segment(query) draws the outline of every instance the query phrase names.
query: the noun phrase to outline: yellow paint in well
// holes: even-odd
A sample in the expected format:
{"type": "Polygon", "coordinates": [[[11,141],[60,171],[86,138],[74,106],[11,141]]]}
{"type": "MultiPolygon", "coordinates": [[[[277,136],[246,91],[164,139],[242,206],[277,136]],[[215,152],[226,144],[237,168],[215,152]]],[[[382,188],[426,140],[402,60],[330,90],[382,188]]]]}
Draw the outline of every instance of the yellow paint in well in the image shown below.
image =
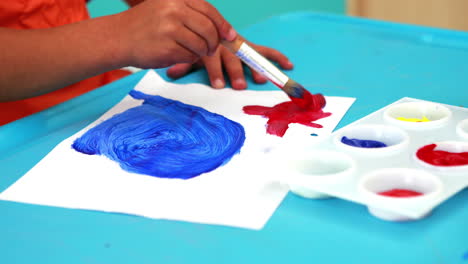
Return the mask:
{"type": "Polygon", "coordinates": [[[430,120],[425,116],[421,117],[423,118],[412,118],[398,117],[397,120],[409,122],[428,122],[432,121],[430,120]]]}

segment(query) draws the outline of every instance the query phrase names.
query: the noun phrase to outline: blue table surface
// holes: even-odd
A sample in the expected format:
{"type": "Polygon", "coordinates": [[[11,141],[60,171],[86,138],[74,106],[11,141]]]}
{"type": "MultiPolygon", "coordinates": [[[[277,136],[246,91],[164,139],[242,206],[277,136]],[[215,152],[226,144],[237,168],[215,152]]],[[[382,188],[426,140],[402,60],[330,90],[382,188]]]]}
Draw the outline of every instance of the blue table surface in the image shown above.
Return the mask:
{"type": "MultiPolygon", "coordinates": [[[[468,190],[465,189],[441,205],[427,218],[419,221],[403,223],[386,222],[375,218],[369,214],[364,206],[338,199],[318,200],[304,199],[289,193],[263,230],[259,231],[165,220],[157,220],[129,215],[67,209],[0,201],[0,263],[290,263],[468,263],[468,190]]],[[[356,101],[338,127],[343,126],[405,96],[465,107],[468,102],[468,33],[388,23],[347,17],[312,13],[292,13],[271,18],[240,32],[253,42],[270,46],[282,50],[295,64],[295,69],[288,73],[311,91],[333,96],[357,97],[356,101]]],[[[4,190],[30,169],[58,143],[84,127],[121,100],[144,75],[143,71],[74,99],[58,106],[10,124],[0,127],[0,191],[4,190]]],[[[205,71],[199,71],[177,81],[179,83],[208,83],[205,71]]],[[[249,82],[249,89],[268,90],[276,89],[272,84],[258,85],[249,82]]],[[[157,71],[165,77],[164,69],[157,71]]]]}

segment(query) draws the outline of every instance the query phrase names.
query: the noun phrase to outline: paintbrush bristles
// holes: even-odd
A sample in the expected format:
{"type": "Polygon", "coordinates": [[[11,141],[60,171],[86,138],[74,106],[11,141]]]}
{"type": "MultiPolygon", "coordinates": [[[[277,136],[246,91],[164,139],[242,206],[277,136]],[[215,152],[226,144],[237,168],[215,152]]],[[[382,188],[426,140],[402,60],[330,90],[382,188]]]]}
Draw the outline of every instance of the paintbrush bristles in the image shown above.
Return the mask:
{"type": "Polygon", "coordinates": [[[281,89],[287,93],[290,98],[295,104],[301,108],[316,111],[322,109],[326,104],[326,100],[322,94],[317,94],[313,95],[303,87],[303,86],[291,79],[289,79],[285,86],[281,89]]]}
{"type": "Polygon", "coordinates": [[[303,86],[295,81],[291,79],[289,79],[285,85],[281,88],[289,97],[299,98],[303,98],[305,92],[307,92],[303,86]]]}

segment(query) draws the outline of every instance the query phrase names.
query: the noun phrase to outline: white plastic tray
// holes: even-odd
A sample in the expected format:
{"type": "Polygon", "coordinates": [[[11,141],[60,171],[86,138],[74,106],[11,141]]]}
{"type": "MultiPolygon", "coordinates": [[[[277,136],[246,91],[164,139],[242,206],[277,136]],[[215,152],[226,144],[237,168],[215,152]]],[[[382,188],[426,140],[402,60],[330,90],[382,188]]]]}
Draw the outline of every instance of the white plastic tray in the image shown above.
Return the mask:
{"type": "Polygon", "coordinates": [[[468,186],[468,166],[433,167],[418,161],[415,155],[416,151],[423,146],[434,143],[449,145],[449,149],[440,149],[453,152],[468,152],[468,109],[410,98],[403,98],[333,133],[318,144],[294,146],[294,151],[278,151],[283,176],[281,181],[287,183],[293,193],[308,198],[318,198],[335,197],[363,204],[367,206],[371,214],[382,219],[393,221],[415,220],[427,216],[432,209],[464,188],[468,186]],[[364,139],[374,139],[387,143],[388,147],[368,149],[348,146],[340,142],[343,135],[364,139]],[[415,190],[425,194],[409,198],[398,198],[383,196],[376,193],[394,188],[415,190]],[[396,120],[396,116],[417,117],[422,115],[429,118],[432,122],[411,122],[396,120]],[[281,157],[281,153],[288,153],[281,157]]]}

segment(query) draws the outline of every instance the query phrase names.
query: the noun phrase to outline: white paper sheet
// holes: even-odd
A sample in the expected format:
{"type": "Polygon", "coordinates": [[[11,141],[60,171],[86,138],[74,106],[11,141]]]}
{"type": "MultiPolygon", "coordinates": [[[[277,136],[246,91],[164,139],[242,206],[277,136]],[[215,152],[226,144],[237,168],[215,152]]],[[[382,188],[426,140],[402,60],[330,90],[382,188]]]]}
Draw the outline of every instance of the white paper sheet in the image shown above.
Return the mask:
{"type": "Polygon", "coordinates": [[[136,100],[128,96],[101,117],[86,128],[60,143],[40,162],[14,184],[0,194],[0,199],[34,204],[132,214],[153,218],[157,218],[258,229],[264,226],[288,191],[287,187],[279,184],[276,180],[279,176],[274,174],[274,165],[268,159],[268,152],[282,144],[297,142],[306,138],[313,141],[319,138],[310,136],[311,132],[321,135],[330,134],[354,101],[354,98],[328,97],[325,110],[334,114],[317,122],[325,127],[319,129],[293,124],[283,138],[266,134],[266,119],[259,116],[248,116],[241,111],[244,105],[258,105],[271,106],[289,99],[282,91],[236,91],[229,89],[215,90],[205,85],[199,84],[178,85],[166,82],[153,71],[149,71],[134,89],[150,94],[157,95],[202,107],[209,111],[220,114],[243,125],[246,133],[246,140],[240,154],[236,155],[225,165],[213,171],[188,180],[165,179],[126,172],[116,163],[103,156],[85,155],[71,148],[73,141],[89,129],[118,113],[141,104],[142,100],[136,100]]]}

